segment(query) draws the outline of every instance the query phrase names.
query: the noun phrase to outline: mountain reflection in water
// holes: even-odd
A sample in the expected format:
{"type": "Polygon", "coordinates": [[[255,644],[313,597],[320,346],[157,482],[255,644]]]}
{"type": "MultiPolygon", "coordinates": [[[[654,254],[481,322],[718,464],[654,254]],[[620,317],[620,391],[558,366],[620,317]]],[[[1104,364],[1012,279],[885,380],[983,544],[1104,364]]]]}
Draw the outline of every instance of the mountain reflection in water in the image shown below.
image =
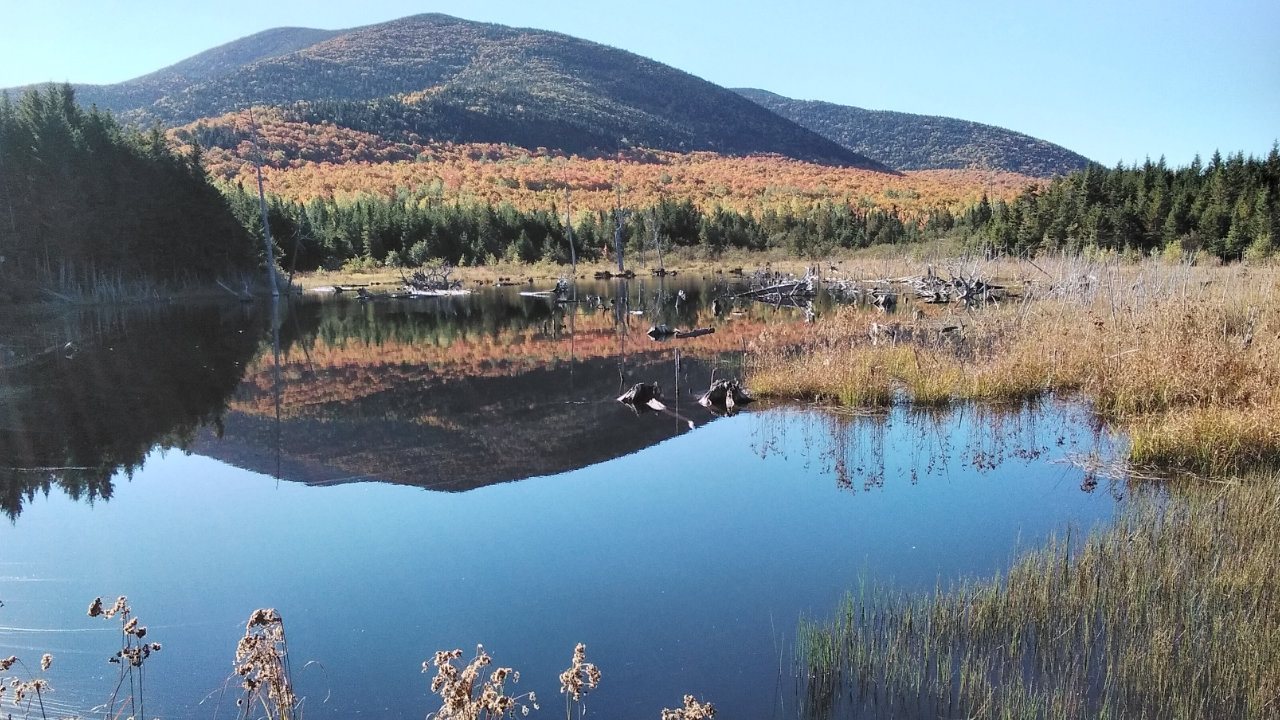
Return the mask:
{"type": "Polygon", "coordinates": [[[1114,440],[1079,406],[1049,402],[1002,411],[966,407],[924,414],[901,407],[870,415],[767,405],[721,420],[693,402],[713,377],[739,377],[743,348],[765,328],[781,334],[802,311],[753,306],[722,316],[710,312],[711,291],[690,285],[678,309],[668,285],[583,287],[601,301],[565,306],[503,290],[462,299],[292,302],[278,308],[276,353],[271,308],[229,307],[96,315],[16,326],[0,342],[14,351],[0,371],[0,480],[12,522],[0,525],[0,655],[51,651],[59,714],[76,715],[106,699],[114,670],[103,661],[119,633],[83,614],[93,596],[126,593],[165,650],[149,662],[147,712],[156,717],[213,716],[245,620],[255,607],[274,606],[284,615],[306,717],[423,717],[434,709],[420,667],[436,650],[485,644],[498,662],[521,670],[518,692],[535,691],[554,716],[559,676],[578,641],[605,673],[590,710],[625,719],[655,717],[691,692],[729,716],[792,718],[797,706],[788,674],[794,625],[801,612],[822,616],[862,576],[925,590],[965,574],[989,574],[1006,565],[1020,542],[1033,542],[1067,523],[1084,528],[1111,516],[1123,486],[1089,494],[1087,475],[1063,461],[1072,453],[1113,452],[1114,440]],[[657,382],[682,420],[660,413],[638,415],[613,398],[638,381],[657,382]],[[643,334],[651,324],[717,329],[699,338],[657,344],[643,334]]]}
{"type": "Polygon", "coordinates": [[[645,448],[688,426],[661,415],[640,419],[613,400],[630,382],[657,382],[673,410],[700,426],[713,416],[692,402],[713,376],[740,375],[741,352],[766,324],[795,319],[787,310],[756,305],[718,316],[710,310],[713,294],[724,290],[693,279],[582,284],[577,304],[521,296],[512,288],[464,297],[370,301],[294,299],[273,311],[267,306],[156,307],[7,318],[0,353],[0,501],[9,517],[17,517],[25,500],[54,487],[87,500],[111,497],[113,474],[135,470],[153,447],[196,452],[279,478],[317,484],[370,479],[453,491],[582,467],[645,448]],[[657,344],[644,334],[655,323],[679,327],[716,327],[716,333],[691,340],[657,344]]]}

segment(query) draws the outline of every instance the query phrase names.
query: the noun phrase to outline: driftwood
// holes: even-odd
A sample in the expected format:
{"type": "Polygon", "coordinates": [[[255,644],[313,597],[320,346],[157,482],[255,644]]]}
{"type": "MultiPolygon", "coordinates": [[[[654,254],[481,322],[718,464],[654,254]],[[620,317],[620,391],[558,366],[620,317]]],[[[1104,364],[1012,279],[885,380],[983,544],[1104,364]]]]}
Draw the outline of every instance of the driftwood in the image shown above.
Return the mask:
{"type": "Polygon", "coordinates": [[[665,324],[661,324],[650,327],[646,334],[653,340],[665,340],[675,335],[676,331],[665,324]]]}
{"type": "Polygon", "coordinates": [[[813,297],[815,291],[811,280],[798,280],[775,284],[750,290],[737,294],[735,298],[759,300],[768,302],[784,298],[813,297]]]}
{"type": "Polygon", "coordinates": [[[462,284],[460,280],[450,280],[449,276],[454,268],[449,263],[441,263],[436,265],[428,266],[415,272],[408,278],[404,278],[404,283],[411,291],[419,293],[430,293],[457,290],[461,290],[462,284]]]}
{"type": "Polygon", "coordinates": [[[953,302],[973,305],[1001,299],[1005,296],[1006,288],[1000,285],[995,285],[973,275],[967,277],[961,272],[952,272],[950,277],[945,279],[938,277],[933,267],[929,266],[925,275],[917,278],[903,279],[914,287],[917,297],[927,303],[943,304],[953,302]]]}
{"type": "Polygon", "coordinates": [[[628,269],[620,272],[613,272],[608,270],[596,271],[593,275],[594,279],[607,279],[618,278],[631,279],[635,277],[635,274],[633,270],[628,269]]]}
{"type": "Polygon", "coordinates": [[[714,333],[715,328],[701,328],[682,331],[678,329],[674,329],[664,324],[661,324],[650,327],[646,334],[652,339],[658,341],[663,341],[673,338],[680,339],[693,338],[714,333]]]}
{"type": "Polygon", "coordinates": [[[731,415],[736,413],[738,407],[748,404],[754,400],[748,391],[736,380],[719,379],[712,382],[710,388],[696,401],[701,405],[715,412],[721,412],[731,415]]]}
{"type": "Polygon", "coordinates": [[[684,331],[676,330],[674,336],[678,339],[699,337],[705,335],[715,333],[715,328],[711,327],[706,328],[700,328],[684,331]]]}

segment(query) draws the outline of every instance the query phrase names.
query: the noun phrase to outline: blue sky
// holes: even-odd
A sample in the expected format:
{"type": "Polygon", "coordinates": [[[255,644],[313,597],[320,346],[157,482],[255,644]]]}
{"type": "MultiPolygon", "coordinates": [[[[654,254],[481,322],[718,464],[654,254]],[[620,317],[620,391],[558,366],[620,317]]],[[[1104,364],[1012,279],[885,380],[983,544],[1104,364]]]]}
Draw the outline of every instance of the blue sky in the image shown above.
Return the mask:
{"type": "Polygon", "coordinates": [[[0,88],[45,81],[111,83],[145,74],[220,44],[272,27],[297,26],[337,29],[375,23],[423,12],[440,12],[468,19],[553,30],[635,52],[728,87],[757,87],[800,99],[815,99],[868,108],[948,116],[1002,126],[1058,143],[1107,165],[1163,156],[1174,166],[1217,150],[1264,156],[1280,136],[1280,3],[1275,0],[1132,0],[913,2],[711,0],[707,2],[656,0],[633,4],[547,0],[346,0],[224,0],[192,3],[185,0],[6,0],[0,7],[0,88]]]}

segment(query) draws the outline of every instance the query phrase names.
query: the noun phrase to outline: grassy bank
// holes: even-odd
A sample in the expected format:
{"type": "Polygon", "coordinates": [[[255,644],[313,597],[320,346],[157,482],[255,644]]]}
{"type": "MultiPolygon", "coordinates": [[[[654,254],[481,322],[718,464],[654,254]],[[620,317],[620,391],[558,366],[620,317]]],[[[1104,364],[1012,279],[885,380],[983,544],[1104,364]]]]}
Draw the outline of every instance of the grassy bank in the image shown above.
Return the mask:
{"type": "MultiPolygon", "coordinates": [[[[1130,489],[1130,501],[1114,525],[1085,539],[1065,535],[1023,555],[1007,573],[957,584],[921,598],[874,586],[848,595],[831,620],[801,619],[797,643],[803,694],[813,714],[864,717],[1083,718],[1268,718],[1280,714],[1280,584],[1273,570],[1280,561],[1280,431],[1272,420],[1280,408],[1280,319],[1275,291],[1280,274],[1275,267],[1201,267],[1152,261],[1126,264],[1113,258],[1101,263],[1078,260],[965,267],[1016,288],[1018,296],[980,308],[907,306],[889,317],[850,308],[820,324],[803,340],[761,337],[752,356],[751,386],[758,394],[848,405],[1019,401],[1051,393],[1079,396],[1130,438],[1129,464],[1151,466],[1170,483],[1130,489]]],[[[882,278],[921,273],[887,268],[882,278]]]]}
{"type": "Polygon", "coordinates": [[[1280,712],[1280,581],[1273,571],[1280,561],[1280,510],[1277,506],[1276,476],[1264,476],[1236,487],[1207,490],[1201,486],[1175,502],[1147,495],[1132,502],[1113,527],[1086,539],[1061,537],[1022,557],[1005,575],[965,583],[921,599],[871,587],[847,596],[831,621],[801,620],[798,640],[805,699],[816,715],[838,710],[841,716],[872,717],[1065,718],[1270,718],[1280,712]]]}
{"type": "MultiPolygon", "coordinates": [[[[1280,426],[1270,421],[1280,409],[1280,312],[1275,293],[1280,271],[1273,267],[1205,267],[1157,262],[1126,263],[1113,259],[1104,263],[1077,260],[965,267],[988,278],[999,278],[1018,293],[1001,303],[978,308],[920,305],[886,317],[851,307],[818,324],[802,343],[763,336],[752,352],[750,383],[759,395],[849,405],[883,405],[902,399],[927,406],[963,401],[1020,401],[1050,393],[1078,395],[1092,402],[1097,412],[1131,437],[1131,461],[1213,476],[1275,466],[1280,462],[1280,426]]],[[[922,266],[909,271],[899,265],[888,272],[921,274],[922,266]]]]}

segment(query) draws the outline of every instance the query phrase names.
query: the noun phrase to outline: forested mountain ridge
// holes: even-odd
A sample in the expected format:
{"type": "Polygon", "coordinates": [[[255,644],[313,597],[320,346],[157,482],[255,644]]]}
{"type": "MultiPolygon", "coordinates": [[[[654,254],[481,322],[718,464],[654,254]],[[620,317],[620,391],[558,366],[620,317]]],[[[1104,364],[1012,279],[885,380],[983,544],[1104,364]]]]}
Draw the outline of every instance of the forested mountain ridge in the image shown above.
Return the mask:
{"type": "Polygon", "coordinates": [[[123,114],[129,113],[138,114],[140,108],[144,108],[171,94],[179,93],[192,84],[209,81],[237,71],[254,62],[300,50],[335,35],[334,31],[299,28],[276,28],[242,38],[198,54],[173,65],[137,78],[111,85],[75,85],[77,101],[86,106],[95,105],[101,109],[123,114]]]}
{"type": "Polygon", "coordinates": [[[685,152],[708,151],[732,155],[774,153],[801,160],[884,171],[888,168],[781,117],[735,93],[681,71],[631,53],[557,33],[475,22],[429,13],[339,32],[286,29],[269,31],[217,48],[148,76],[112,86],[87,86],[79,90],[82,100],[119,112],[125,121],[179,125],[256,105],[280,107],[310,124],[330,123],[401,142],[419,138],[455,142],[492,142],[586,154],[611,153],[634,147],[685,152]]]}
{"type": "Polygon", "coordinates": [[[1087,158],[1055,144],[1003,128],[953,118],[874,110],[817,101],[796,100],[763,90],[742,88],[735,92],[855,152],[866,155],[898,170],[961,169],[1004,171],[1045,178],[1085,169],[1087,158]]]}

